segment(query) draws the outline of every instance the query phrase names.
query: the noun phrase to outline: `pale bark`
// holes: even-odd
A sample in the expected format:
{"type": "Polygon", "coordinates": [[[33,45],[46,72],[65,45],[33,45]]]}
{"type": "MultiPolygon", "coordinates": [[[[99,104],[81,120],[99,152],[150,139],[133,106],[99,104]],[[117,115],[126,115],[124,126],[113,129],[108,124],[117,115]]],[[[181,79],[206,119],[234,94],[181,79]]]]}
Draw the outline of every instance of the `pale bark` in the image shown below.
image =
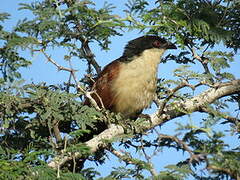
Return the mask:
{"type": "MultiPolygon", "coordinates": [[[[170,120],[190,113],[199,111],[208,104],[210,104],[223,97],[238,93],[240,93],[240,80],[233,80],[233,81],[222,83],[211,88],[192,98],[181,101],[174,102],[174,104],[168,105],[164,108],[160,116],[158,111],[150,115],[151,121],[146,122],[142,127],[141,125],[141,130],[147,131],[170,120]]],[[[103,139],[107,140],[111,140],[111,139],[120,135],[124,134],[124,130],[122,126],[111,124],[111,126],[100,134],[92,139],[86,142],[86,144],[93,153],[100,147],[104,147],[103,139]]],[[[51,167],[56,169],[61,166],[68,161],[71,160],[72,155],[67,156],[67,155],[62,156],[58,155],[48,164],[50,168],[51,167]]],[[[75,153],[76,159],[81,157],[80,153],[75,153]]]]}

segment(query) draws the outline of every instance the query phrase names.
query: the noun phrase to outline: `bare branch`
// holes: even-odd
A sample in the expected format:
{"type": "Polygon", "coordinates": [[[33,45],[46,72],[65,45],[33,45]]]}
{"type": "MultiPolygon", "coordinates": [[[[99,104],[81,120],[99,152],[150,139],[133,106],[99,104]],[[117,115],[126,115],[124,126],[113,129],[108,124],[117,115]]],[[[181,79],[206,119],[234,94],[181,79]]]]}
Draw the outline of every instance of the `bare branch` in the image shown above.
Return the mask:
{"type": "Polygon", "coordinates": [[[58,68],[58,71],[61,71],[62,70],[70,72],[70,73],[78,71],[71,68],[67,68],[60,65],[55,61],[48,55],[47,54],[42,48],[40,51],[41,52],[42,52],[49,62],[50,62],[58,68]]]}
{"type": "Polygon", "coordinates": [[[124,155],[123,153],[116,150],[110,145],[107,147],[107,150],[117,157],[125,162],[127,163],[125,164],[136,164],[130,159],[133,157],[129,157],[129,155],[125,153],[124,155]]]}
{"type": "Polygon", "coordinates": [[[228,11],[230,7],[230,3],[231,1],[230,0],[228,1],[223,14],[222,17],[218,23],[217,27],[218,26],[221,26],[221,24],[224,20],[227,14],[227,10],[228,11]]]}
{"type": "MultiPolygon", "coordinates": [[[[153,164],[150,160],[148,160],[148,164],[151,166],[150,170],[149,170],[151,174],[153,177],[158,175],[157,171],[154,169],[153,164]]],[[[146,154],[144,150],[143,152],[146,154]]]]}
{"type": "Polygon", "coordinates": [[[154,168],[154,166],[152,162],[151,161],[151,157],[147,154],[143,145],[142,139],[141,141],[141,147],[142,145],[141,149],[145,157],[145,158],[150,166],[151,166],[150,171],[150,172],[154,178],[155,175],[156,177],[158,173],[157,172],[154,168]]]}
{"type": "Polygon", "coordinates": [[[77,70],[74,70],[71,65],[71,63],[69,60],[69,64],[71,68],[67,68],[60,65],[55,61],[48,55],[47,56],[46,52],[42,49],[39,51],[42,52],[49,62],[50,62],[57,67],[59,71],[62,70],[70,72],[70,73],[74,80],[77,86],[77,90],[78,90],[85,94],[86,92],[81,86],[79,82],[76,77],[75,72],[77,72],[77,70]]]}
{"type": "Polygon", "coordinates": [[[93,104],[93,108],[94,107],[98,110],[100,111],[101,109],[98,105],[94,98],[90,95],[94,94],[97,95],[97,96],[99,99],[102,105],[101,107],[104,107],[102,101],[100,97],[96,92],[92,91],[88,92],[85,93],[86,96],[89,100],[91,104],[92,106],[93,104]]]}
{"type": "MultiPolygon", "coordinates": [[[[92,106],[93,105],[97,110],[101,110],[94,99],[92,98],[91,94],[95,93],[98,96],[94,91],[88,92],[84,89],[83,88],[80,84],[79,81],[78,82],[75,72],[78,70],[74,70],[72,67],[71,61],[69,61],[69,64],[70,68],[68,68],[61,66],[49,56],[47,55],[43,49],[39,50],[44,54],[48,61],[50,62],[58,68],[58,70],[62,70],[70,72],[71,76],[74,80],[77,86],[77,90],[81,92],[90,100],[92,106]]],[[[101,100],[99,96],[100,102],[102,102],[102,101],[101,100]]],[[[103,102],[101,107],[103,107],[103,102]]]]}
{"type": "Polygon", "coordinates": [[[96,71],[98,75],[101,71],[101,68],[98,64],[96,60],[94,59],[94,55],[91,50],[89,46],[89,41],[85,40],[80,41],[82,42],[82,46],[81,48],[84,53],[86,60],[87,58],[88,63],[92,65],[96,71]]]}

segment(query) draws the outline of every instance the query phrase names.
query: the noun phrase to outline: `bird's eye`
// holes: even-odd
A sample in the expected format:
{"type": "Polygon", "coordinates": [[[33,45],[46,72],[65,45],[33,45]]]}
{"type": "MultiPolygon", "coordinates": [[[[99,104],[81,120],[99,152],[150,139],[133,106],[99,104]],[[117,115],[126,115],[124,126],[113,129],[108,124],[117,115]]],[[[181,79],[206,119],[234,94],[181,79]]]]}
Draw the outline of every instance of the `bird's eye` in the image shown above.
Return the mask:
{"type": "Polygon", "coordinates": [[[153,42],[153,46],[157,48],[159,48],[161,45],[160,41],[157,40],[153,42]]]}

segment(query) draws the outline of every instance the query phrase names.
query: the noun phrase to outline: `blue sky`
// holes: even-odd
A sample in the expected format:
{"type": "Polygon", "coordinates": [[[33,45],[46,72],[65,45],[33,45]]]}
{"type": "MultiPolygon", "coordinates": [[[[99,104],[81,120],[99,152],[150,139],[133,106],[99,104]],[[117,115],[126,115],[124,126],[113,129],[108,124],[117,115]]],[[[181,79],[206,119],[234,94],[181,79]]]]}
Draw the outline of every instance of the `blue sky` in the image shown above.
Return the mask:
{"type": "MultiPolygon", "coordinates": [[[[20,70],[24,79],[26,79],[27,83],[34,82],[46,82],[50,84],[55,84],[65,82],[67,81],[69,76],[67,72],[58,72],[55,66],[47,62],[45,58],[42,54],[38,53],[34,54],[34,56],[31,56],[29,51],[25,51],[21,53],[32,61],[32,66],[20,70]]],[[[128,41],[142,35],[135,31],[125,32],[123,36],[119,37],[112,37],[112,43],[109,51],[103,51],[93,43],[91,47],[93,51],[96,56],[96,59],[102,67],[122,55],[123,48],[128,41]]],[[[9,1],[2,1],[0,8],[0,12],[8,12],[11,16],[10,20],[6,21],[6,25],[5,29],[10,30],[12,29],[19,19],[28,18],[33,17],[29,11],[18,11],[18,2],[24,3],[33,2],[33,0],[11,0],[9,1]]],[[[153,159],[158,170],[163,169],[164,165],[173,163],[177,161],[183,157],[181,152],[176,153],[174,150],[168,149],[163,151],[158,154],[160,155],[153,159]]],[[[176,127],[175,122],[180,121],[187,121],[191,118],[194,122],[198,124],[202,117],[195,113],[190,117],[189,117],[179,118],[173,121],[166,123],[161,129],[161,133],[175,134],[174,130],[176,127]]],[[[170,62],[165,64],[160,64],[159,71],[159,77],[168,79],[173,76],[173,70],[178,66],[175,62],[170,62]]],[[[53,49],[48,51],[49,55],[60,64],[63,66],[69,66],[63,59],[66,51],[59,49],[53,49]]],[[[107,162],[106,165],[97,167],[101,172],[103,176],[109,173],[110,168],[107,169],[106,167],[117,166],[117,158],[110,156],[110,161],[107,162]]],[[[117,1],[112,0],[108,3],[113,3],[116,7],[114,13],[124,17],[124,13],[121,10],[125,8],[124,4],[128,1],[127,0],[117,1]]],[[[240,66],[239,53],[236,56],[236,61],[231,64],[231,68],[226,71],[232,72],[238,78],[240,78],[239,68],[240,66]]],[[[78,60],[74,63],[75,67],[74,68],[79,70],[78,76],[81,77],[81,75],[85,73],[83,68],[85,64],[82,60],[78,60]]],[[[95,2],[98,8],[103,7],[104,1],[100,0],[96,0],[95,2]]],[[[201,72],[202,70],[197,66],[195,70],[201,72]]],[[[88,166],[93,166],[95,163],[89,163],[88,166]]],[[[233,141],[233,139],[226,139],[229,141],[233,141]]],[[[146,112],[151,112],[154,110],[149,110],[146,112]]],[[[220,46],[218,47],[227,50],[220,46]]]]}

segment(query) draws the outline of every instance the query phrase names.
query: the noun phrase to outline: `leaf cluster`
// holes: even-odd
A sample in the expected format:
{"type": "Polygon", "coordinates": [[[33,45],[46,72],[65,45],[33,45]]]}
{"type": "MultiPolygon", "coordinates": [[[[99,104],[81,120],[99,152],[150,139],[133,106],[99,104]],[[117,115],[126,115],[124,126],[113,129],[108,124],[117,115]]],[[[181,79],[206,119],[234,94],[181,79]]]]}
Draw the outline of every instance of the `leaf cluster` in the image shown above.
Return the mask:
{"type": "MultiPolygon", "coordinates": [[[[40,43],[43,47],[52,46],[65,46],[71,49],[72,48],[76,49],[79,48],[71,43],[75,41],[80,41],[84,44],[84,41],[97,41],[103,49],[107,49],[110,42],[109,37],[117,35],[121,35],[118,30],[125,26],[116,15],[111,14],[114,7],[110,4],[106,3],[103,7],[97,10],[94,6],[95,4],[91,1],[81,1],[77,2],[73,1],[64,1],[60,2],[54,1],[43,1],[41,2],[36,2],[29,4],[21,4],[21,10],[30,10],[34,14],[35,18],[31,20],[26,20],[20,21],[16,29],[17,32],[25,33],[37,39],[42,43],[40,43]]],[[[75,53],[81,53],[80,51],[75,53]]]]}
{"type": "Polygon", "coordinates": [[[239,43],[235,41],[240,38],[238,38],[238,32],[239,28],[236,30],[236,26],[240,27],[239,26],[239,18],[236,17],[239,12],[239,2],[235,1],[230,1],[226,3],[221,3],[221,1],[213,1],[189,0],[169,1],[159,0],[154,3],[158,6],[153,8],[146,6],[151,4],[144,0],[133,0],[128,2],[128,8],[127,12],[132,16],[131,20],[137,17],[136,21],[132,21],[132,23],[139,22],[134,24],[142,24],[142,26],[136,26],[134,27],[145,29],[150,33],[165,35],[169,37],[169,35],[174,36],[179,44],[184,45],[194,46],[196,44],[201,44],[201,46],[208,44],[209,45],[213,45],[218,42],[223,41],[227,45],[235,49],[235,50],[239,48],[239,43]],[[233,21],[236,25],[232,26],[233,21]]]}
{"type": "MultiPolygon", "coordinates": [[[[19,70],[21,67],[25,67],[30,66],[31,62],[25,58],[21,56],[17,50],[18,45],[23,42],[19,42],[19,38],[17,37],[15,33],[4,30],[4,26],[0,24],[0,44],[1,42],[0,51],[0,71],[1,73],[0,78],[0,82],[6,81],[10,81],[11,83],[16,77],[17,79],[21,78],[21,73],[20,75],[19,70]]],[[[6,13],[0,13],[0,21],[3,22],[10,17],[10,15],[6,13]]]]}
{"type": "MultiPolygon", "coordinates": [[[[88,108],[82,105],[78,95],[61,90],[61,88],[56,86],[47,86],[44,84],[37,85],[33,84],[24,85],[18,84],[15,88],[13,83],[12,86],[3,86],[3,91],[0,92],[0,108],[1,130],[1,145],[2,168],[5,169],[12,166],[12,164],[16,164],[15,167],[23,170],[23,172],[18,172],[13,169],[9,169],[9,171],[15,171],[16,176],[18,176],[22,173],[29,177],[30,169],[36,166],[42,165],[46,166],[46,162],[53,157],[54,154],[59,154],[59,150],[61,150],[66,142],[66,147],[65,151],[71,153],[76,152],[80,152],[83,154],[89,154],[89,149],[79,143],[79,138],[86,134],[86,126],[93,127],[93,122],[98,120],[102,115],[93,108],[88,108]],[[68,137],[66,140],[61,139],[64,134],[68,137]],[[58,132],[54,130],[58,128],[58,132]],[[60,139],[57,138],[59,135],[60,139]]],[[[3,177],[9,177],[5,173],[3,177]]]]}

